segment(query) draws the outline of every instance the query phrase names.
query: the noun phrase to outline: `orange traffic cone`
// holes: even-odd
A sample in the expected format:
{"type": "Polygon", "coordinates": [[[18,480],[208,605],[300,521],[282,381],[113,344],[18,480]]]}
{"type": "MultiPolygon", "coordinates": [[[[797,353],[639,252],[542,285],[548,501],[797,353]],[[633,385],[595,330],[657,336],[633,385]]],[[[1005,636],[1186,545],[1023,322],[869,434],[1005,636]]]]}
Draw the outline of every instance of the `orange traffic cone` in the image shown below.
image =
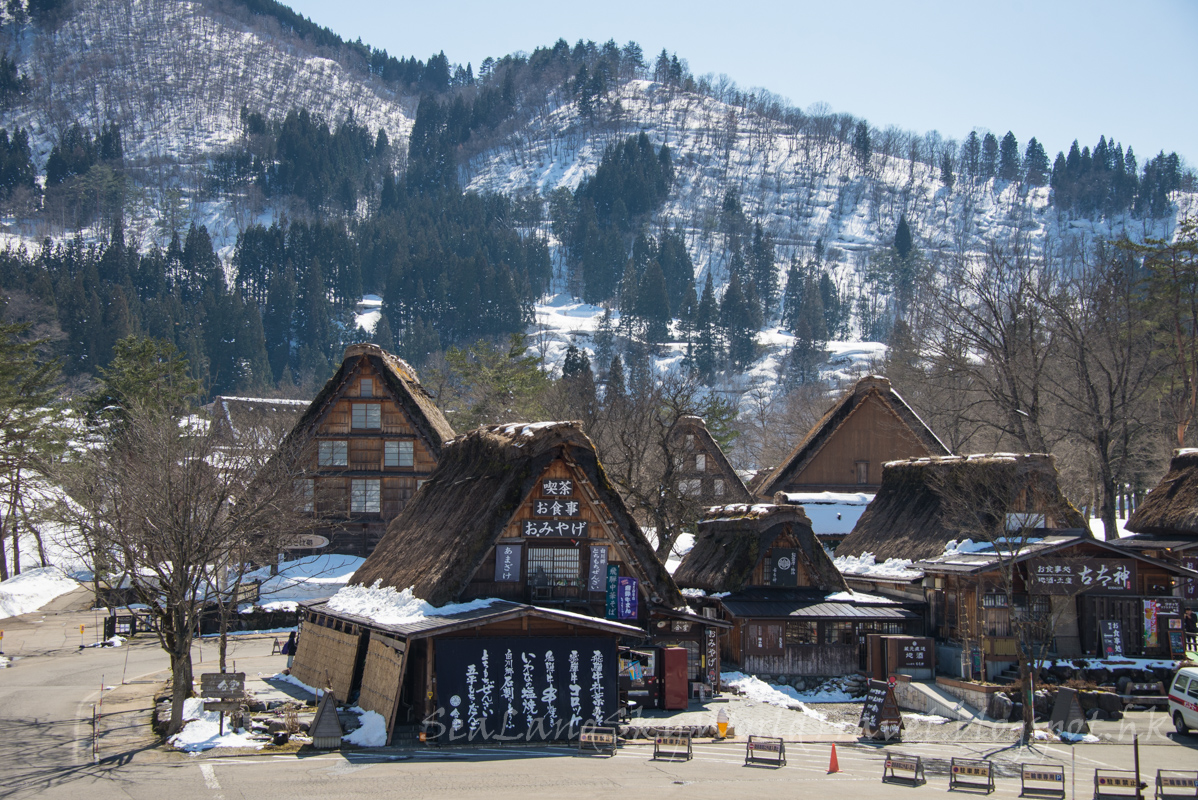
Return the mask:
{"type": "Polygon", "coordinates": [[[835,742],[831,747],[831,754],[828,774],[838,773],[839,771],[838,761],[835,742]]]}

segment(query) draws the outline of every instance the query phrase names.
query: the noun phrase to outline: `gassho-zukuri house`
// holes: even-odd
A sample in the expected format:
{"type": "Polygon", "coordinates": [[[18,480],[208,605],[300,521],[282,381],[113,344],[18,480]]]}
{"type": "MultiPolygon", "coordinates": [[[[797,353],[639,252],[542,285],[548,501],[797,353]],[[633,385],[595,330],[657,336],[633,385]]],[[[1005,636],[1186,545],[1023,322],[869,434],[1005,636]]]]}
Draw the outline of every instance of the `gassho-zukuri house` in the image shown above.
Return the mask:
{"type": "Polygon", "coordinates": [[[923,628],[923,614],[892,599],[851,592],[814,533],[802,507],[793,505],[738,504],[709,508],[699,522],[693,549],[685,556],[674,576],[693,605],[714,610],[733,627],[722,641],[722,656],[748,673],[793,677],[837,677],[866,668],[868,634],[920,635],[923,628]]]}
{"type": "MultiPolygon", "coordinates": [[[[1144,499],[1132,514],[1125,527],[1134,534],[1117,541],[1118,546],[1194,570],[1198,570],[1198,449],[1182,449],[1174,452],[1169,469],[1158,485],[1144,499]]],[[[1186,579],[1182,591],[1183,598],[1190,603],[1198,600],[1198,581],[1186,579]]]]}
{"type": "MultiPolygon", "coordinates": [[[[482,684],[446,695],[445,686],[461,686],[463,664],[474,664],[473,679],[482,681],[484,658],[489,681],[501,672],[511,651],[515,692],[567,698],[576,685],[570,654],[577,650],[590,682],[593,650],[600,648],[603,686],[616,685],[616,644],[676,644],[687,648],[690,679],[709,683],[719,675],[718,657],[710,658],[717,634],[729,625],[690,611],[682,595],[604,472],[590,441],[574,421],[486,426],[458,437],[445,444],[439,465],[353,577],[350,587],[329,601],[303,607],[294,675],[311,686],[333,683],[338,695],[384,714],[392,728],[420,724],[464,699],[482,684]],[[387,590],[406,591],[430,605],[438,621],[387,625],[387,614],[374,618],[365,606],[346,606],[342,595],[387,590]],[[481,604],[465,620],[448,611],[456,605],[473,601],[481,604]],[[577,637],[606,639],[585,655],[577,637]],[[501,608],[502,620],[487,616],[501,608]]],[[[615,713],[615,695],[605,688],[604,716],[586,715],[583,720],[605,720],[615,713]]],[[[525,723],[550,708],[529,702],[525,723]]],[[[560,704],[553,713],[555,723],[574,715],[560,704]]],[[[487,718],[494,724],[499,705],[488,705],[487,718]]],[[[551,738],[570,735],[552,726],[551,738]]]]}
{"type": "Polygon", "coordinates": [[[1112,656],[1111,647],[1121,656],[1170,657],[1168,627],[1180,611],[1180,583],[1194,574],[1184,568],[1094,538],[1081,515],[1060,492],[1053,457],[1045,454],[990,454],[975,456],[911,460],[886,464],[880,492],[840,547],[838,561],[850,586],[905,599],[921,596],[926,600],[928,631],[937,638],[938,669],[963,677],[993,678],[1013,668],[1017,660],[1015,640],[1019,620],[1028,620],[1028,634],[1042,645],[1044,656],[1067,658],[1112,656]],[[878,563],[890,558],[891,574],[854,573],[845,556],[876,552],[878,563]]]}

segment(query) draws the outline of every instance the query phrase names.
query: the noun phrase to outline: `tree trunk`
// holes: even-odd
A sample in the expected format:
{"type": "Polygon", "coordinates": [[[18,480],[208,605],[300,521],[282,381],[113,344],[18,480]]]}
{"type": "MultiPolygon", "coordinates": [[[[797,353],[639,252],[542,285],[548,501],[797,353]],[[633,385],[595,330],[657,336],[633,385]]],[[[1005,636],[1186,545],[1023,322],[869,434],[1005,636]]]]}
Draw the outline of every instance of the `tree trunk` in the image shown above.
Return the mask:
{"type": "Polygon", "coordinates": [[[12,533],[12,554],[13,568],[12,572],[14,576],[21,574],[20,559],[19,534],[19,522],[14,518],[12,533]]]}
{"type": "Polygon", "coordinates": [[[219,671],[223,673],[226,669],[228,621],[230,610],[228,603],[221,601],[220,606],[219,654],[219,671]]]}
{"type": "Polygon", "coordinates": [[[0,520],[0,581],[7,580],[9,577],[5,544],[5,534],[2,520],[0,520]]]}
{"type": "Polygon", "coordinates": [[[1023,702],[1021,743],[1027,745],[1033,740],[1035,715],[1034,698],[1031,676],[1031,668],[1021,640],[1017,645],[1019,664],[1019,670],[1022,687],[1023,702]]]}

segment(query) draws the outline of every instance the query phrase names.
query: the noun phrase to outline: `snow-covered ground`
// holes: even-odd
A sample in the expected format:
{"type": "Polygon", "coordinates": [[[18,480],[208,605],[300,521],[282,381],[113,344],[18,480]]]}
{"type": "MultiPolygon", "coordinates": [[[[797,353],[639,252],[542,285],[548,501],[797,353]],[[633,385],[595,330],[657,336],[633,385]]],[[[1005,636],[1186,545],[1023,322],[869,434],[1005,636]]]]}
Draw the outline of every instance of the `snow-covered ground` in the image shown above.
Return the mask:
{"type": "Polygon", "coordinates": [[[246,580],[261,580],[258,606],[270,610],[295,610],[296,603],[330,598],[347,585],[348,581],[365,560],[363,558],[344,555],[316,555],[283,562],[279,566],[277,575],[271,575],[268,567],[247,574],[246,580]]]}
{"type": "Polygon", "coordinates": [[[231,730],[226,726],[224,735],[220,735],[220,712],[203,711],[203,698],[190,698],[185,700],[183,718],[187,721],[183,729],[169,740],[171,745],[180,750],[197,753],[214,748],[241,748],[260,749],[264,743],[260,737],[256,739],[243,729],[231,730]]]}
{"type": "Polygon", "coordinates": [[[721,673],[721,685],[733,688],[741,695],[753,700],[781,707],[802,709],[805,704],[856,702],[860,700],[845,692],[841,683],[835,680],[827,682],[814,691],[800,692],[790,686],[770,684],[754,676],[734,671],[721,673]]]}
{"type": "Polygon", "coordinates": [[[57,597],[79,588],[81,584],[58,568],[52,566],[29,569],[0,583],[0,619],[30,613],[39,609],[57,597]]]}

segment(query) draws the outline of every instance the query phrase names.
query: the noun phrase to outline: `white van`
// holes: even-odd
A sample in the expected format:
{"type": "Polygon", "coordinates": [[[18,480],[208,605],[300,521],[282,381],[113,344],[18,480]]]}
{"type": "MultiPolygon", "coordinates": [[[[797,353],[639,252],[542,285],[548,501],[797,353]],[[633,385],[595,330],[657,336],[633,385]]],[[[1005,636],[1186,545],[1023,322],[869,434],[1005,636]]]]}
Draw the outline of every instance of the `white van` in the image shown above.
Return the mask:
{"type": "Polygon", "coordinates": [[[1168,706],[1176,731],[1180,734],[1198,733],[1198,667],[1186,667],[1179,670],[1173,681],[1168,694],[1168,706]]]}

